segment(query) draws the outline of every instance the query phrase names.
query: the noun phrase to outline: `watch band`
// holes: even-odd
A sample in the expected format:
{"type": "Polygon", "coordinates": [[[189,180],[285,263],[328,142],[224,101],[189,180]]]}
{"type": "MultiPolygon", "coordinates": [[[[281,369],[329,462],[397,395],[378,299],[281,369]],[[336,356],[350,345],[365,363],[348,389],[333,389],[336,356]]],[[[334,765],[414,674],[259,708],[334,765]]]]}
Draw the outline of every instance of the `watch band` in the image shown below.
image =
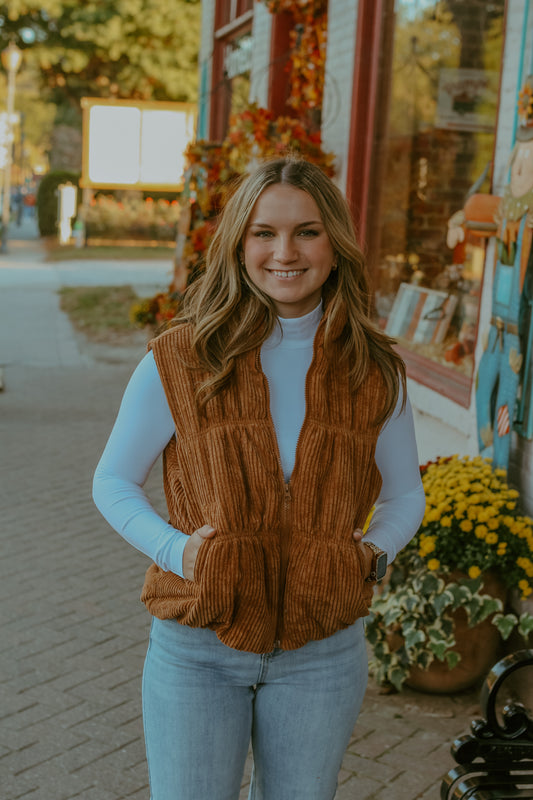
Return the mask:
{"type": "Polygon", "coordinates": [[[365,542],[363,539],[363,543],[372,551],[373,555],[370,574],[366,579],[367,582],[374,582],[382,579],[385,574],[387,566],[387,556],[385,552],[374,543],[369,541],[365,542]]]}

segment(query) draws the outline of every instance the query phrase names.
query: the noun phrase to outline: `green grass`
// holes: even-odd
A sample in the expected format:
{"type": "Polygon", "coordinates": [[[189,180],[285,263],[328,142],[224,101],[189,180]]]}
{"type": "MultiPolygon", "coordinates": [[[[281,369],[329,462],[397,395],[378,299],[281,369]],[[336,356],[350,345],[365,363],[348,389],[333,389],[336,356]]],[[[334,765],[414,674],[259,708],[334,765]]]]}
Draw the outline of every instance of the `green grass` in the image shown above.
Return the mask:
{"type": "Polygon", "coordinates": [[[172,261],[174,253],[173,249],[168,247],[118,246],[91,246],[79,248],[70,245],[53,247],[47,252],[47,261],[83,260],[92,259],[121,260],[148,259],[165,259],[172,261]]]}
{"type": "Polygon", "coordinates": [[[92,341],[104,343],[125,343],[138,330],[128,317],[132,304],[139,299],[131,286],[108,287],[103,285],[96,287],[65,287],[59,290],[61,309],[67,313],[75,328],[83,333],[92,341]]]}

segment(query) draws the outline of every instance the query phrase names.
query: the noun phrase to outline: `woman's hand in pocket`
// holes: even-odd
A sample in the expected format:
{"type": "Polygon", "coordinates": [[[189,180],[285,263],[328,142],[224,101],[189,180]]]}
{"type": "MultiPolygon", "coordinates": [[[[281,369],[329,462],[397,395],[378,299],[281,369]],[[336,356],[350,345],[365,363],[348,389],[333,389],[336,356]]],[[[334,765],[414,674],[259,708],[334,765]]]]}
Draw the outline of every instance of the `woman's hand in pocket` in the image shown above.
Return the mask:
{"type": "Polygon", "coordinates": [[[371,549],[363,543],[363,532],[360,528],[355,530],[353,534],[353,538],[356,543],[360,549],[363,555],[364,571],[364,575],[365,579],[369,577],[371,572],[373,555],[371,549]]]}
{"type": "Polygon", "coordinates": [[[194,580],[194,569],[199,549],[205,540],[213,537],[216,532],[214,528],[208,525],[204,525],[193,533],[186,544],[183,553],[183,575],[188,580],[194,580]]]}

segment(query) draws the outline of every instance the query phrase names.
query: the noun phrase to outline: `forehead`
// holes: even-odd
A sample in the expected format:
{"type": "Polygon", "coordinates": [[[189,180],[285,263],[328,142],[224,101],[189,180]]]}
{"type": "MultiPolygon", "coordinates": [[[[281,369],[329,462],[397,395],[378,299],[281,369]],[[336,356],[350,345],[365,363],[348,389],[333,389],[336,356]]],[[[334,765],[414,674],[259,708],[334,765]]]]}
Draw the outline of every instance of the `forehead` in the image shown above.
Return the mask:
{"type": "Polygon", "coordinates": [[[266,188],[261,194],[253,207],[249,220],[251,224],[255,222],[266,222],[270,219],[277,222],[283,221],[287,222],[298,220],[308,221],[321,220],[321,215],[317,204],[311,195],[303,190],[287,184],[276,184],[266,188]]]}

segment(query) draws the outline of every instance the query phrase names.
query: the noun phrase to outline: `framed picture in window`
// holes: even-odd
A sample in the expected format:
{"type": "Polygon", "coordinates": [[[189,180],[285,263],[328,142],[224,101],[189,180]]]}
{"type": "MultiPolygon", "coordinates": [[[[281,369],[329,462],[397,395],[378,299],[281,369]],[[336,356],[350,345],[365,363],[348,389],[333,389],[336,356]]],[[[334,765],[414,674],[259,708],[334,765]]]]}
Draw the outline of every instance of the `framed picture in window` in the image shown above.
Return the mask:
{"type": "Polygon", "coordinates": [[[458,302],[457,296],[441,291],[406,283],[402,283],[396,296],[387,322],[386,333],[395,338],[400,338],[408,342],[437,344],[442,343],[445,337],[458,302]]]}

